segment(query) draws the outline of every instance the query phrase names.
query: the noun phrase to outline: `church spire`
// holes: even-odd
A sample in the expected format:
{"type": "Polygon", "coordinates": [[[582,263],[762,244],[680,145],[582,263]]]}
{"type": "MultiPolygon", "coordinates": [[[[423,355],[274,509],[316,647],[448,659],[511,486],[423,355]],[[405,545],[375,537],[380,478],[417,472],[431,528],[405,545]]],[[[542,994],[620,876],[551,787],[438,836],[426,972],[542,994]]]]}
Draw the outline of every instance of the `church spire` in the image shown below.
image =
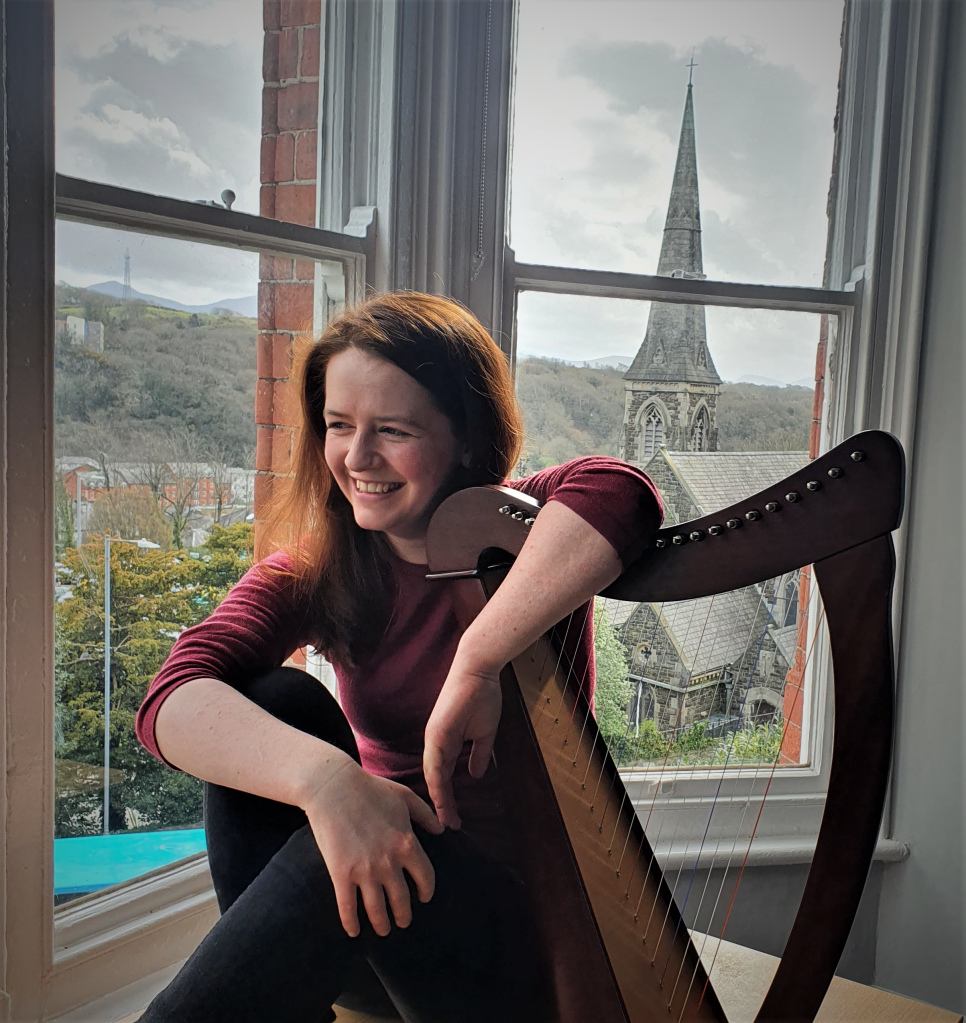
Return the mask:
{"type": "MultiPolygon", "coordinates": [[[[624,378],[630,380],[658,380],[718,384],[720,380],[708,351],[704,307],[652,302],[644,342],[624,378]]],[[[703,264],[693,105],[693,86],[689,81],[671,192],[657,272],[658,276],[703,278],[703,264]]]]}
{"type": "MultiPolygon", "coordinates": [[[[645,338],[629,370],[624,374],[625,406],[620,452],[627,460],[645,465],[663,445],[673,450],[716,451],[717,445],[716,405],[721,383],[708,349],[704,306],[651,302],[645,338]]],[[[680,138],[657,272],[658,276],[700,279],[704,278],[694,122],[693,85],[689,78],[680,138]]],[[[692,54],[690,73],[695,65],[692,54]]]]}

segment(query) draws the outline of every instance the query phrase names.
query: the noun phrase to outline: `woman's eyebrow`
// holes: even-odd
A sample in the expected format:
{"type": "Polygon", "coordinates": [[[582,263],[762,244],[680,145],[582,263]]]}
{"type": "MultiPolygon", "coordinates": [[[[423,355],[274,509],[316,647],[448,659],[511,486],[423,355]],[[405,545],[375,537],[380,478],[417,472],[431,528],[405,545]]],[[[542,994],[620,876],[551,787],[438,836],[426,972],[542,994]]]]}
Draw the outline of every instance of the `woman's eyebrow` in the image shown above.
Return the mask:
{"type": "MultiPolygon", "coordinates": [[[[372,417],[375,422],[386,423],[390,422],[403,424],[415,428],[421,428],[422,424],[418,420],[402,415],[390,415],[386,416],[378,416],[372,417]]],[[[331,416],[337,418],[351,418],[348,414],[334,409],[325,408],[322,415],[331,416]]]]}

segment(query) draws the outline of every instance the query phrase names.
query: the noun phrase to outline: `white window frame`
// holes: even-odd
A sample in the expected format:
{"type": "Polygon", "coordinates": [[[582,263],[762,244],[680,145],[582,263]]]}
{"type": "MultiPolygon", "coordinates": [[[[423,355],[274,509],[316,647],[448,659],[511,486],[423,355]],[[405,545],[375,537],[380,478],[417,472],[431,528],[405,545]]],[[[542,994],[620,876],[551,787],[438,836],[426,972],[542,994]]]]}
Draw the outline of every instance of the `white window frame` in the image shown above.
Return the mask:
{"type": "MultiPolygon", "coordinates": [[[[342,258],[357,295],[368,278],[380,286],[446,291],[464,301],[490,326],[513,362],[513,339],[507,336],[519,289],[816,311],[824,301],[844,325],[829,342],[822,449],[862,428],[879,427],[895,433],[911,455],[947,0],[926,4],[847,0],[842,81],[825,289],[779,289],[516,265],[504,245],[513,54],[513,0],[432,8],[405,0],[381,0],[351,81],[337,72],[339,53],[326,41],[328,109],[342,80],[353,94],[349,120],[364,119],[364,95],[383,97],[377,138],[348,133],[326,148],[326,175],[358,164],[359,147],[369,150],[374,187],[352,178],[351,203],[378,205],[385,226],[377,250],[350,237],[67,179],[59,181],[58,215],[131,230],[314,259],[342,258]],[[459,256],[466,236],[483,240],[483,268],[459,256]],[[423,193],[413,185],[425,179],[424,159],[431,179],[460,185],[423,193]],[[414,237],[439,241],[427,255],[415,250],[414,237]],[[455,82],[463,82],[457,103],[446,106],[455,82]],[[395,133],[416,125],[402,149],[395,133]],[[480,127],[489,123],[489,144],[480,145],[480,127]]],[[[4,376],[0,439],[0,731],[5,784],[0,794],[0,1014],[23,1020],[45,1021],[164,968],[186,955],[215,916],[204,856],[62,908],[54,928],[53,885],[52,391],[54,178],[52,156],[52,0],[0,1],[6,50],[3,117],[8,196],[0,257],[5,280],[0,358],[4,376]]],[[[782,773],[781,816],[759,847],[759,862],[802,862],[809,853],[809,827],[822,800],[822,774],[794,768],[782,773]]],[[[671,795],[701,807],[708,801],[693,778],[671,795]]],[[[899,530],[896,609],[901,608],[907,534],[899,530]]],[[[902,855],[886,821],[880,857],[902,855]]],[[[831,710],[825,700],[815,722],[826,732],[831,710]]],[[[642,795],[648,779],[628,775],[629,787],[642,795]]],[[[351,12],[344,0],[326,0],[326,9],[351,12]]]]}

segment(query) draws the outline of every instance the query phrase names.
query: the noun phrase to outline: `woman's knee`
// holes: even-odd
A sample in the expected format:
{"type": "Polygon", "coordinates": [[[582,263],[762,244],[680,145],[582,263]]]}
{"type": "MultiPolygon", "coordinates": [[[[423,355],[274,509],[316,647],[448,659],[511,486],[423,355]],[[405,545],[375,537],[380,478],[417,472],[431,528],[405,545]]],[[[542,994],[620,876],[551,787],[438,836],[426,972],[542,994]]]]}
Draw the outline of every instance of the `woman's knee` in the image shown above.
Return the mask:
{"type": "Polygon", "coordinates": [[[347,752],[358,762],[359,754],[351,728],[336,700],[319,680],[298,668],[280,667],[251,681],[243,690],[245,697],[284,723],[332,744],[347,752]]]}

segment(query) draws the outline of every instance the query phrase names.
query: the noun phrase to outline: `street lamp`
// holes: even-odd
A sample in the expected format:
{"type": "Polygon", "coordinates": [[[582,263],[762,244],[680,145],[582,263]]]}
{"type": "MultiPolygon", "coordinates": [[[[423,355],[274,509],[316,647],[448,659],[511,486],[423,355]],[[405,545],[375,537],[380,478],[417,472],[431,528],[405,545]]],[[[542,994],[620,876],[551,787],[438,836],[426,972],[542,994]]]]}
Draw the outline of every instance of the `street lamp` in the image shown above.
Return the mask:
{"type": "Polygon", "coordinates": [[[104,776],[103,834],[109,835],[110,785],[109,775],[110,769],[110,722],[111,700],[111,563],[110,559],[111,543],[116,542],[134,544],[141,550],[160,549],[160,545],[143,537],[138,540],[132,540],[112,537],[105,533],[104,540],[104,614],[105,618],[104,633],[104,776]]]}

